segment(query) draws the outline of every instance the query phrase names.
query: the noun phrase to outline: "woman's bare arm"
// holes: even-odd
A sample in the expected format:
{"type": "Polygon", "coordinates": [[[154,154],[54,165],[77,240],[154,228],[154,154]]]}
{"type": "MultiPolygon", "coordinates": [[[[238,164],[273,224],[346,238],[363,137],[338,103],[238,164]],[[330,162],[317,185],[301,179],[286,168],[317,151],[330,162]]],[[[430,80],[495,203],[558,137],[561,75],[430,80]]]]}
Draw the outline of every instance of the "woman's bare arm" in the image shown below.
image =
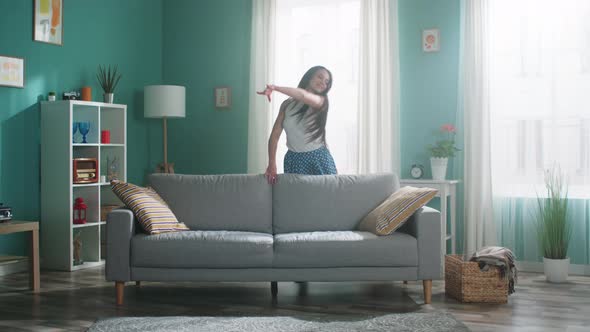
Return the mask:
{"type": "Polygon", "coordinates": [[[276,152],[277,152],[278,142],[283,130],[283,121],[285,117],[285,110],[288,103],[286,99],[281,105],[279,113],[276,119],[272,129],[271,134],[268,141],[268,154],[269,160],[265,175],[268,182],[269,183],[274,185],[277,181],[276,152]]]}
{"type": "Polygon", "coordinates": [[[257,92],[257,94],[266,95],[270,103],[271,100],[270,96],[272,93],[272,91],[277,91],[282,93],[298,101],[300,101],[310,106],[314,109],[319,109],[324,105],[325,97],[308,91],[304,89],[299,88],[283,87],[268,84],[264,91],[257,92]]]}

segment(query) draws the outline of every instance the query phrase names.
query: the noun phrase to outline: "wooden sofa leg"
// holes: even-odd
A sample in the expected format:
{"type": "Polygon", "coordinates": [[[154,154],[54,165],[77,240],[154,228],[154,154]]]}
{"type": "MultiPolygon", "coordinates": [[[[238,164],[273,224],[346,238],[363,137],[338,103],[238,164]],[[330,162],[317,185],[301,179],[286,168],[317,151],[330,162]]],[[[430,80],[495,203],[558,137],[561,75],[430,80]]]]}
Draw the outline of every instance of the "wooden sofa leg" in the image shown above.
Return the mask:
{"type": "Polygon", "coordinates": [[[423,280],[423,287],[425,304],[429,304],[431,303],[432,289],[432,280],[423,280]]]}
{"type": "Polygon", "coordinates": [[[116,291],[116,304],[119,305],[123,305],[124,288],[125,284],[126,283],[122,282],[117,281],[116,283],[115,281],[116,291]]]}
{"type": "Polygon", "coordinates": [[[276,281],[272,281],[271,284],[271,291],[272,297],[276,297],[278,292],[278,285],[276,281]]]}

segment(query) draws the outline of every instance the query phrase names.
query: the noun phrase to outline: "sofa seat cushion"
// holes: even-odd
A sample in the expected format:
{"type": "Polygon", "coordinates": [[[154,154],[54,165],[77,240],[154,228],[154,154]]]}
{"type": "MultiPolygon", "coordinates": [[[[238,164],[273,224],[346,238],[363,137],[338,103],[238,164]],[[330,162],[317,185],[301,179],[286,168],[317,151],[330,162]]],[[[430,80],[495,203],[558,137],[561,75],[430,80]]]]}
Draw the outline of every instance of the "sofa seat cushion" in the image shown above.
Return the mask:
{"type": "Polygon", "coordinates": [[[378,236],[369,232],[355,231],[321,231],[319,232],[289,233],[275,235],[273,267],[282,268],[316,268],[339,267],[406,267],[417,266],[417,242],[415,238],[405,233],[395,233],[385,236],[378,236]]]}
{"type": "Polygon", "coordinates": [[[273,254],[273,238],[272,234],[250,232],[230,231],[185,231],[187,232],[167,233],[153,235],[139,234],[132,238],[131,247],[132,267],[186,268],[258,268],[271,267],[273,254]]]}

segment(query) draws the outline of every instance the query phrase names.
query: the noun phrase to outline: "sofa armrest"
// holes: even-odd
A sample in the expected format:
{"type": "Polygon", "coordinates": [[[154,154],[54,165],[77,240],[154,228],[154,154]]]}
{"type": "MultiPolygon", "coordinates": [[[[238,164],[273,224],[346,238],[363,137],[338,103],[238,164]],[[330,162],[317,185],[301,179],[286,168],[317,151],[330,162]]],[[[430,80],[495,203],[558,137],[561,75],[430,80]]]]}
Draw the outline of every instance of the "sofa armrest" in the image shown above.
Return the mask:
{"type": "Polygon", "coordinates": [[[442,258],[444,253],[441,252],[441,234],[442,228],[440,215],[440,211],[425,206],[415,212],[399,231],[413,236],[417,239],[418,253],[418,279],[422,280],[441,279],[442,275],[442,258]]]}
{"type": "Polygon", "coordinates": [[[131,239],[135,233],[135,219],[132,211],[128,209],[118,209],[110,212],[107,217],[106,230],[106,279],[109,281],[130,281],[130,255],[131,239]]]}

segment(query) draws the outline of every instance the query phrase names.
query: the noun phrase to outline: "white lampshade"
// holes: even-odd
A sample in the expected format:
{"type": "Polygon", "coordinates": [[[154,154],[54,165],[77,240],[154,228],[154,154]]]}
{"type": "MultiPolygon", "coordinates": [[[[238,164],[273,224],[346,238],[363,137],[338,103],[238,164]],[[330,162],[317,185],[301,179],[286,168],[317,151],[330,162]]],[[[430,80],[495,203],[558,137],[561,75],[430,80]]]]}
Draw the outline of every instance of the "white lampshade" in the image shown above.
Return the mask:
{"type": "Polygon", "coordinates": [[[172,85],[152,85],[144,87],[144,116],[148,118],[185,118],[185,108],[186,98],[185,87],[172,85]]]}

